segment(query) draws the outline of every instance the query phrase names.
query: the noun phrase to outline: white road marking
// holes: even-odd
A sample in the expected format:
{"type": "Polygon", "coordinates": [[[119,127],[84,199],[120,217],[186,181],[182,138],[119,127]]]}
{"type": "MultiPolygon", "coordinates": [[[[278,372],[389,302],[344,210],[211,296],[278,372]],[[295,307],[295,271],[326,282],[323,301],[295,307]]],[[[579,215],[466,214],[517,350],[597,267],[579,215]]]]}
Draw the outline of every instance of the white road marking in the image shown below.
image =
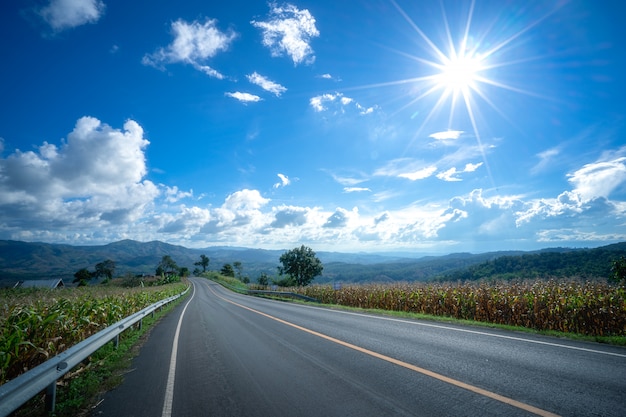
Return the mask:
{"type": "Polygon", "coordinates": [[[176,368],[177,355],[179,335],[182,323],[187,307],[195,295],[195,284],[192,283],[194,290],[192,295],[186,304],[180,316],[175,333],[174,337],[167,383],[166,387],[162,417],[171,417],[172,411],[174,388],[176,368]]]}
{"type": "Polygon", "coordinates": [[[327,308],[302,305],[298,306],[314,309],[319,309],[335,313],[360,316],[365,317],[402,323],[420,326],[437,328],[454,331],[481,335],[486,336],[525,342],[556,347],[561,348],[588,352],[626,358],[626,354],[623,354],[573,346],[562,344],[542,341],[491,333],[474,330],[464,329],[429,323],[420,322],[400,319],[369,314],[358,313],[331,309],[327,308]]]}
{"type": "Polygon", "coordinates": [[[286,325],[345,347],[408,369],[452,385],[486,397],[529,412],[544,417],[558,417],[557,414],[533,406],[496,393],[437,373],[394,358],[344,341],[279,318],[249,307],[223,297],[215,292],[213,288],[209,287],[210,291],[219,298],[234,305],[286,325]]]}

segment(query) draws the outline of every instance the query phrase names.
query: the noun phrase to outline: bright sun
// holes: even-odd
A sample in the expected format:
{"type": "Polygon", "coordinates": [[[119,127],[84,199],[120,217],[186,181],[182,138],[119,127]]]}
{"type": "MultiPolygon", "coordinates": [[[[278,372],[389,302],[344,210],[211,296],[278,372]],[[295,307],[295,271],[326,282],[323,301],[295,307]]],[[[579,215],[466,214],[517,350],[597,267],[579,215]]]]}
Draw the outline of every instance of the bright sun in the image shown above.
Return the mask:
{"type": "Polygon", "coordinates": [[[468,94],[469,89],[477,89],[476,81],[479,81],[478,73],[483,69],[479,58],[470,56],[460,56],[447,59],[440,67],[440,73],[435,76],[434,80],[435,84],[445,89],[447,93],[451,93],[455,94],[462,93],[468,94]]]}

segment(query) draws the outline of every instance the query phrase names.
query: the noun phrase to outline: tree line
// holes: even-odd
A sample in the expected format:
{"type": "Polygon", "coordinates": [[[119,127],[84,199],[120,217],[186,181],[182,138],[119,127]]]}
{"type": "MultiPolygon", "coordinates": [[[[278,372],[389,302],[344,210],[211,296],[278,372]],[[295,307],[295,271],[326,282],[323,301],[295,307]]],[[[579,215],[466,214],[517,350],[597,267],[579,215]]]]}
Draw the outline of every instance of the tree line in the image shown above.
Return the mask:
{"type": "MultiPolygon", "coordinates": [[[[311,283],[315,277],[321,275],[323,268],[322,263],[311,248],[302,245],[282,254],[278,261],[282,264],[278,268],[278,278],[269,277],[266,273],[262,273],[256,281],[261,285],[269,285],[270,281],[278,286],[305,286],[311,283]]],[[[74,282],[81,286],[86,285],[93,278],[98,279],[104,277],[103,283],[109,282],[115,274],[115,264],[113,260],[108,259],[95,265],[95,269],[91,271],[87,268],[82,268],[74,274],[74,282]]],[[[163,284],[176,281],[191,274],[188,267],[180,267],[170,255],[163,255],[155,270],[156,277],[160,277],[158,283],[163,284]]],[[[239,261],[223,264],[219,271],[220,275],[239,279],[246,284],[251,282],[249,277],[244,274],[243,264],[239,261]]],[[[198,261],[193,264],[197,267],[193,270],[193,275],[201,275],[207,273],[211,260],[203,253],[198,261]]],[[[127,280],[134,278],[131,273],[127,273],[127,280]]]]}

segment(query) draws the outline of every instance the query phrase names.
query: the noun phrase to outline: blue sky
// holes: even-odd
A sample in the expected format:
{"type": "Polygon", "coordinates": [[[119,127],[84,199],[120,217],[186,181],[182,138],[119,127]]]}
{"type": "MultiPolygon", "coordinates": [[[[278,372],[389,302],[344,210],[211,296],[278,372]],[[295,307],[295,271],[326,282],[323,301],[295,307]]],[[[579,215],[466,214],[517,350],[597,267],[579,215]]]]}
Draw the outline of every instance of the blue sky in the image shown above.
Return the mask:
{"type": "Polygon", "coordinates": [[[399,0],[256,2],[72,0],[28,0],[0,5],[0,98],[0,239],[100,245],[121,239],[156,240],[192,247],[223,245],[281,249],[307,244],[315,250],[438,253],[555,247],[593,247],[626,240],[626,100],[623,5],[620,1],[527,1],[399,0]]]}

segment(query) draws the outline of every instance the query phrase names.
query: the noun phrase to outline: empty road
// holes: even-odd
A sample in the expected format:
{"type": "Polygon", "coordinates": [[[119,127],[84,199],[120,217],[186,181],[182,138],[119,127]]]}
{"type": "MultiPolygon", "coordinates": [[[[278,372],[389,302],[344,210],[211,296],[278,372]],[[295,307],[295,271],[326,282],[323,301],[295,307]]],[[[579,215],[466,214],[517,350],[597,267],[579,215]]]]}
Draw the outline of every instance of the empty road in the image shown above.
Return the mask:
{"type": "Polygon", "coordinates": [[[263,299],[235,294],[208,280],[193,277],[194,292],[155,327],[121,386],[105,395],[99,405],[91,412],[91,416],[164,416],[490,416],[626,416],[626,348],[511,332],[433,322],[385,317],[263,299]]]}

